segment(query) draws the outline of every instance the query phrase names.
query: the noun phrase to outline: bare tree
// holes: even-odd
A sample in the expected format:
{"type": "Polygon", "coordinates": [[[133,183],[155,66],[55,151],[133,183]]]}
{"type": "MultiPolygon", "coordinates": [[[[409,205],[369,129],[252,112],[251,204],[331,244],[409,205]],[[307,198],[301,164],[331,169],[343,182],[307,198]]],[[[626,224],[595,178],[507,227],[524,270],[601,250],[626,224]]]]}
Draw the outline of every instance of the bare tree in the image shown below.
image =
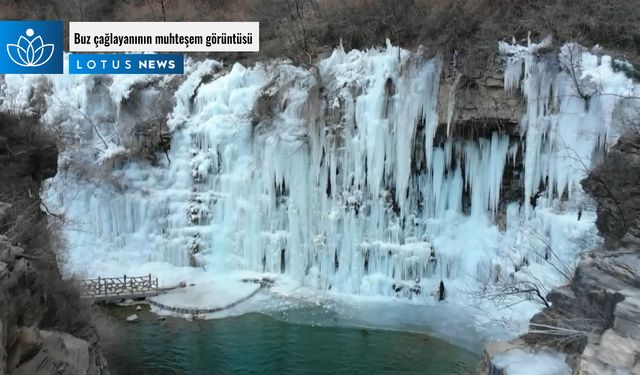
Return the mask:
{"type": "Polygon", "coordinates": [[[586,93],[585,83],[581,82],[582,67],[581,60],[581,56],[584,50],[584,48],[574,43],[563,46],[559,55],[560,66],[567,71],[572,81],[574,89],[575,89],[579,97],[585,101],[585,105],[587,109],[591,95],[586,93]]]}
{"type": "Polygon", "coordinates": [[[293,55],[294,57],[294,62],[299,62],[302,54],[309,59],[309,64],[311,64],[311,56],[310,51],[312,53],[310,37],[307,27],[306,19],[316,3],[312,0],[285,0],[288,16],[285,22],[281,22],[281,27],[290,31],[284,34],[288,37],[290,47],[295,51],[293,55]]]}
{"type": "Polygon", "coordinates": [[[571,316],[556,310],[551,310],[545,313],[544,323],[531,322],[529,327],[528,336],[536,335],[539,338],[535,341],[542,342],[546,345],[559,348],[568,346],[582,340],[586,340],[592,335],[597,332],[601,332],[606,325],[607,318],[605,313],[598,307],[594,304],[584,303],[582,308],[590,311],[584,315],[590,316],[571,316]]]}
{"type": "Polygon", "coordinates": [[[166,13],[165,2],[167,0],[159,0],[159,2],[161,6],[161,12],[163,21],[167,21],[166,13]]]}
{"type": "Polygon", "coordinates": [[[528,238],[536,240],[536,245],[532,245],[528,246],[528,252],[534,254],[544,261],[544,263],[550,266],[559,274],[560,274],[565,281],[570,281],[573,275],[573,267],[558,255],[554,250],[547,236],[543,235],[531,228],[526,227],[524,230],[528,238]]]}
{"type": "Polygon", "coordinates": [[[76,107],[62,101],[59,97],[52,93],[52,97],[56,99],[59,103],[68,109],[71,109],[81,115],[86,120],[105,147],[105,149],[109,147],[104,137],[103,137],[94,121],[85,113],[76,107]]]}
{"type": "Polygon", "coordinates": [[[546,298],[548,292],[543,283],[537,278],[526,271],[522,271],[521,275],[527,274],[528,280],[519,278],[514,275],[506,276],[508,277],[500,276],[485,289],[482,293],[483,298],[489,299],[495,303],[504,307],[509,307],[523,302],[532,300],[544,307],[550,307],[549,303],[546,298]]]}
{"type": "MultiPolygon", "coordinates": [[[[544,235],[531,228],[523,228],[524,233],[530,241],[524,246],[525,254],[519,259],[512,261],[512,270],[504,270],[499,266],[494,266],[489,276],[485,280],[483,287],[476,295],[482,299],[487,299],[502,307],[510,307],[526,301],[533,301],[546,309],[550,306],[547,296],[550,291],[545,283],[526,268],[533,261],[542,262],[552,268],[560,277],[564,283],[570,282],[573,276],[574,268],[571,264],[558,255],[553,248],[549,239],[544,235]]],[[[511,259],[522,247],[513,246],[501,254],[501,258],[511,259]]]]}
{"type": "Polygon", "coordinates": [[[585,175],[594,180],[604,189],[607,198],[611,200],[616,208],[616,212],[619,217],[623,232],[627,232],[627,225],[622,207],[622,203],[608,183],[602,177],[597,171],[591,170],[585,163],[576,151],[565,143],[563,139],[561,139],[565,149],[569,153],[567,157],[577,162],[585,175]]]}

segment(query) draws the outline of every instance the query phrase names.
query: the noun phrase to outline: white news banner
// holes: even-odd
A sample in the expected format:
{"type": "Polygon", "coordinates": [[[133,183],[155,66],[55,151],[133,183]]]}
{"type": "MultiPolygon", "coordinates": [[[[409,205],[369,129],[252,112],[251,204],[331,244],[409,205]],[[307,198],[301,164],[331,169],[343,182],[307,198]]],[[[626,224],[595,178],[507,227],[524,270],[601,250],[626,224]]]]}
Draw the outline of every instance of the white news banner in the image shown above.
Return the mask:
{"type": "Polygon", "coordinates": [[[259,51],[259,22],[69,22],[69,43],[71,52],[255,52],[259,51]]]}

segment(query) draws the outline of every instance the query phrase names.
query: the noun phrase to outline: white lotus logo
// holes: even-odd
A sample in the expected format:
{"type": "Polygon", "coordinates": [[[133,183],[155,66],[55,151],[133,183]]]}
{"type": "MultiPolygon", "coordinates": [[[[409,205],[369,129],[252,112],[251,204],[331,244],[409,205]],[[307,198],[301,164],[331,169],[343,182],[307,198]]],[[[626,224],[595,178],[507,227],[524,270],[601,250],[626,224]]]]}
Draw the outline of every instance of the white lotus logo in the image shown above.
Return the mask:
{"type": "Polygon", "coordinates": [[[28,38],[21,36],[16,44],[7,44],[7,52],[12,61],[16,64],[23,67],[37,67],[46,64],[51,58],[55,49],[53,44],[45,44],[40,36],[33,37],[34,33],[33,29],[30,28],[25,31],[28,38]]]}

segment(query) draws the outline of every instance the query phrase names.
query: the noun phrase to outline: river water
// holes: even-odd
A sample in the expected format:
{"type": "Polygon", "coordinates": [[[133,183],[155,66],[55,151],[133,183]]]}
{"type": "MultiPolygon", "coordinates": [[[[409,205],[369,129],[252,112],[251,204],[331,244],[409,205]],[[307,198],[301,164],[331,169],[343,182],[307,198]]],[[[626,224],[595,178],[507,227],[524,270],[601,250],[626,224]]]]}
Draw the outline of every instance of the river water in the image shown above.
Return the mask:
{"type": "Polygon", "coordinates": [[[105,326],[101,328],[102,344],[113,375],[199,375],[222,374],[455,374],[471,374],[478,360],[477,354],[426,334],[387,330],[298,323],[299,317],[293,320],[283,320],[281,316],[254,313],[225,319],[190,321],[173,318],[162,320],[147,311],[136,312],[140,317],[137,322],[128,323],[123,319],[134,312],[130,309],[110,309],[105,326]]]}

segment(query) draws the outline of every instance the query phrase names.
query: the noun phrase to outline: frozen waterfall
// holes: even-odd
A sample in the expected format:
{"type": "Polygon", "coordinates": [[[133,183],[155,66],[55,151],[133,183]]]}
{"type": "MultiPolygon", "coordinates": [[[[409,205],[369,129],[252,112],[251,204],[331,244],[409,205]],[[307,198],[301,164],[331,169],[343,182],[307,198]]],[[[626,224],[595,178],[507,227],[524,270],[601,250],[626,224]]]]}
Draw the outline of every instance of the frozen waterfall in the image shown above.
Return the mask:
{"type": "Polygon", "coordinates": [[[501,277],[527,277],[532,274],[549,286],[563,281],[541,254],[548,245],[561,260],[572,263],[578,253],[595,242],[594,213],[578,182],[620,131],[615,122],[621,98],[637,89],[630,80],[612,69],[610,56],[597,56],[576,45],[566,45],[555,59],[536,55],[539,45],[519,46],[500,44],[505,61],[504,88],[523,100],[526,113],[515,134],[496,130],[477,137],[446,136],[447,119],[438,117],[438,108],[456,103],[442,103],[441,79],[446,70],[441,60],[388,45],[387,49],[345,52],[340,47],[310,70],[276,61],[247,68],[237,64],[227,68],[214,61],[187,61],[184,76],[6,76],[1,84],[4,110],[35,111],[41,104],[43,120],[66,138],[59,175],[47,185],[47,201],[66,215],[65,234],[68,252],[64,260],[67,271],[93,277],[154,272],[170,281],[176,268],[194,266],[216,274],[237,270],[275,275],[316,290],[372,296],[395,296],[428,302],[443,279],[453,303],[465,304],[474,291],[501,277]],[[140,147],[144,124],[164,123],[170,134],[170,149],[151,160],[136,159],[134,149],[140,147]],[[576,94],[572,72],[561,64],[566,53],[579,57],[578,77],[590,95],[588,101],[576,94]],[[502,195],[507,179],[522,187],[519,199],[506,200],[502,195]],[[158,117],[165,105],[167,118],[158,117]],[[576,211],[584,212],[579,222],[576,211]]]}

